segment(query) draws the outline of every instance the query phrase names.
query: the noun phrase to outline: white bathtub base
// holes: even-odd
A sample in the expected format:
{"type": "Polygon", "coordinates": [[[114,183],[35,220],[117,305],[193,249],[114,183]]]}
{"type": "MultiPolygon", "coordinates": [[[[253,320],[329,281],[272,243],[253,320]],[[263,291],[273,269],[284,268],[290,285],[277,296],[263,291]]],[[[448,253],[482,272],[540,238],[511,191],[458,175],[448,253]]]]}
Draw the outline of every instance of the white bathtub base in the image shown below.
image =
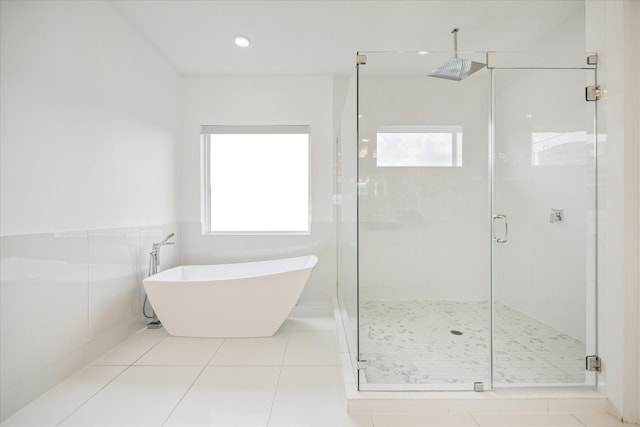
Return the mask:
{"type": "Polygon", "coordinates": [[[144,286],[152,306],[168,333],[173,336],[196,337],[267,337],[275,334],[296,304],[311,272],[317,261],[315,256],[239,264],[204,266],[184,266],[169,270],[144,280],[144,286]]]}

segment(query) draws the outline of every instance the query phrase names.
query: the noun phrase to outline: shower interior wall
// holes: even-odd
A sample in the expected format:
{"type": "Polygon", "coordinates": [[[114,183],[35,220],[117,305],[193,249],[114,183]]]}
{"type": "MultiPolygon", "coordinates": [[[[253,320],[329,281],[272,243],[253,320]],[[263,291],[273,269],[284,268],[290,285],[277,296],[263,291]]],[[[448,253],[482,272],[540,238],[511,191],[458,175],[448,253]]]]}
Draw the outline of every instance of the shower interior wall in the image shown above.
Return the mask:
{"type": "Polygon", "coordinates": [[[424,82],[434,81],[421,75],[391,76],[367,75],[368,68],[375,64],[361,65],[363,77],[360,87],[360,115],[359,181],[360,191],[359,218],[359,278],[361,299],[394,300],[428,299],[433,300],[487,300],[489,288],[478,284],[488,278],[487,212],[489,200],[487,196],[487,137],[488,99],[479,95],[487,93],[488,81],[480,75],[469,78],[463,85],[444,81],[449,84],[429,85],[424,82]],[[463,167],[376,167],[376,133],[379,126],[451,125],[463,125],[463,167]]]}
{"type": "Polygon", "coordinates": [[[495,212],[508,214],[510,227],[510,240],[508,244],[494,246],[494,299],[503,303],[583,342],[592,343],[595,284],[595,178],[593,133],[593,105],[585,103],[581,87],[590,84],[583,72],[531,70],[496,70],[496,140],[494,193],[495,197],[495,212]],[[551,209],[563,209],[564,215],[562,222],[550,222],[551,209]],[[575,140],[555,145],[552,141],[576,134],[575,140]],[[542,134],[547,134],[548,142],[533,142],[542,134]],[[575,86],[573,93],[562,89],[575,86]],[[587,129],[587,135],[579,133],[587,129]],[[590,142],[585,145],[584,137],[590,142]]]}
{"type": "MultiPolygon", "coordinates": [[[[366,89],[375,93],[375,97],[360,96],[371,102],[361,109],[365,115],[359,138],[371,141],[360,144],[360,249],[359,266],[361,300],[487,300],[489,295],[490,242],[488,144],[489,100],[487,71],[459,83],[425,87],[423,76],[367,76],[366,89]],[[455,124],[463,126],[463,166],[451,168],[377,168],[374,154],[377,127],[387,125],[455,124]],[[403,218],[420,218],[420,226],[402,223],[403,218]]],[[[495,267],[496,280],[495,299],[583,341],[585,337],[585,283],[588,266],[584,264],[588,248],[584,237],[587,226],[587,164],[533,166],[531,132],[563,132],[584,127],[584,108],[577,110],[578,118],[552,114],[552,121],[542,117],[527,117],[530,111],[545,111],[544,105],[533,105],[540,97],[511,96],[508,91],[530,80],[530,74],[505,76],[505,84],[498,84],[496,98],[507,101],[508,108],[496,107],[504,126],[497,125],[496,138],[510,142],[496,153],[496,162],[502,162],[495,175],[495,192],[500,195],[496,212],[508,214],[511,227],[510,243],[499,249],[495,267]],[[563,208],[569,217],[560,227],[549,222],[549,211],[554,208],[563,208]],[[536,236],[549,235],[555,245],[542,247],[536,236]]],[[[543,74],[532,89],[553,90],[554,85],[563,84],[543,74]]],[[[585,152],[572,153],[570,146],[565,155],[584,160],[585,152]]],[[[562,107],[575,105],[576,100],[568,100],[562,107]]],[[[343,179],[350,174],[343,169],[343,179]]]]}

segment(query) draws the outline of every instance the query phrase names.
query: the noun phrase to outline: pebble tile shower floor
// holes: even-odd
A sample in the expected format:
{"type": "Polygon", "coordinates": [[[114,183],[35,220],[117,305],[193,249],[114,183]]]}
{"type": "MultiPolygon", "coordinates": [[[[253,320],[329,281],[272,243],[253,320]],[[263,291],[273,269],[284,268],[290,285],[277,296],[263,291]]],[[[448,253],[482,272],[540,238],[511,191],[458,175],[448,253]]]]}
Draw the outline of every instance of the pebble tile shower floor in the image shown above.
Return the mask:
{"type": "MultiPolygon", "coordinates": [[[[433,384],[489,382],[490,318],[489,303],[470,301],[363,301],[360,307],[361,324],[360,347],[363,357],[368,362],[365,374],[368,383],[392,384],[433,384]]],[[[585,344],[504,304],[496,303],[494,315],[495,328],[494,333],[495,384],[583,384],[585,380],[584,359],[586,355],[585,344]]]]}

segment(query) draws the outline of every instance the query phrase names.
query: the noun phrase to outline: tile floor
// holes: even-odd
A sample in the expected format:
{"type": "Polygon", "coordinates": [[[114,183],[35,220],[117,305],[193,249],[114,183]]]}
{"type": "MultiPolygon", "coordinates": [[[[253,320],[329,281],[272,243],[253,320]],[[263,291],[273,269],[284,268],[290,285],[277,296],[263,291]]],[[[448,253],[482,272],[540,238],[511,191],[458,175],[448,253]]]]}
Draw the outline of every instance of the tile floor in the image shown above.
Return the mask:
{"type": "Polygon", "coordinates": [[[607,414],[569,413],[467,413],[397,414],[383,413],[347,414],[345,387],[339,362],[333,309],[297,307],[274,337],[245,339],[204,339],[171,337],[163,330],[143,330],[99,358],[3,422],[1,427],[18,426],[227,426],[363,427],[400,426],[564,426],[611,427],[623,425],[607,414]]]}
{"type": "MultiPolygon", "coordinates": [[[[464,383],[471,389],[476,381],[489,383],[490,315],[488,302],[464,301],[365,301],[360,305],[361,325],[361,352],[369,363],[365,373],[369,383],[390,384],[433,384],[464,383]]],[[[594,379],[584,373],[584,358],[587,353],[585,344],[506,305],[496,302],[493,318],[495,323],[494,340],[495,381],[497,386],[513,384],[567,384],[578,385],[594,379]]]]}

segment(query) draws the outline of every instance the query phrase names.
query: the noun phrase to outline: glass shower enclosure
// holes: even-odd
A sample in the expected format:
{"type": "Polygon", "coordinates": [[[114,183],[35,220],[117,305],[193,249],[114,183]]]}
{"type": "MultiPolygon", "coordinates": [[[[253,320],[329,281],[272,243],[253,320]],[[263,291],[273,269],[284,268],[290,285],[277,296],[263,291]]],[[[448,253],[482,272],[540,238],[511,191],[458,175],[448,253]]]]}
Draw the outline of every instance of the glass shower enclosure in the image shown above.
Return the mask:
{"type": "Polygon", "coordinates": [[[339,297],[360,390],[485,390],[502,387],[595,385],[596,373],[585,370],[585,357],[596,353],[596,158],[596,102],[585,99],[596,82],[596,57],[585,54],[544,55],[467,52],[459,56],[486,66],[461,80],[428,76],[456,55],[452,52],[367,52],[358,54],[358,63],[345,106],[337,157],[339,208],[339,297]]]}

